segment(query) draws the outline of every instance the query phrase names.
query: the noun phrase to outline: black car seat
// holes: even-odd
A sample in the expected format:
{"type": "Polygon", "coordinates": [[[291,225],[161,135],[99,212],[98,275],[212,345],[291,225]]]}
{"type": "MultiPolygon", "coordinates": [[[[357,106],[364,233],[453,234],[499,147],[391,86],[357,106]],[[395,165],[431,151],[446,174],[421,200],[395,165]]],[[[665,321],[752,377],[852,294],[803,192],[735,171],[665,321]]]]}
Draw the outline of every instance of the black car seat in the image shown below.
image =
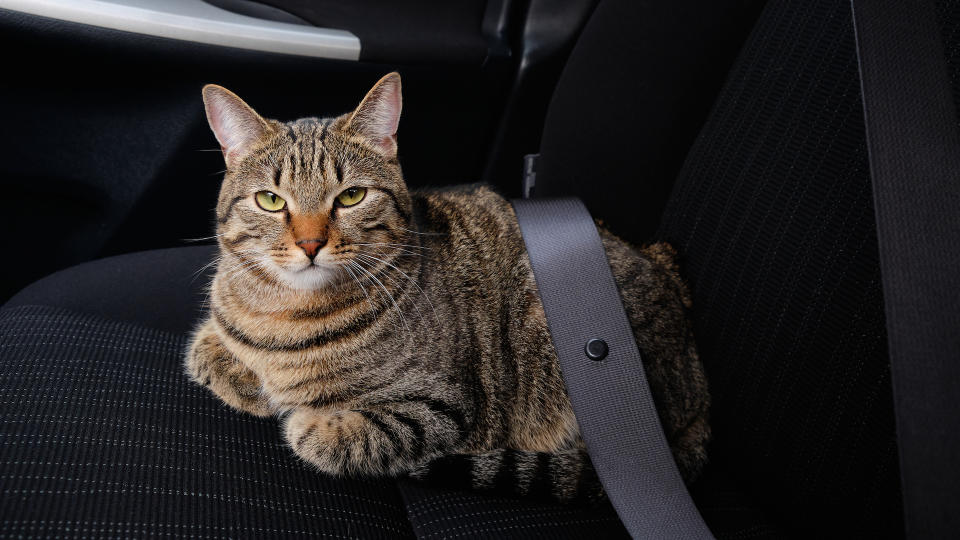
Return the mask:
{"type": "MultiPolygon", "coordinates": [[[[717,538],[834,537],[897,537],[903,535],[889,369],[874,224],[849,3],[831,0],[771,0],[764,10],[687,158],[654,237],[672,242],[681,251],[683,272],[694,290],[696,334],[714,393],[712,463],[691,491],[717,538]]],[[[236,414],[185,380],[180,367],[187,332],[202,306],[204,274],[193,276],[211,257],[210,246],[130,254],[83,265],[40,280],[9,301],[0,312],[0,463],[0,535],[150,536],[547,537],[614,537],[626,535],[611,507],[573,508],[454,492],[407,482],[332,479],[315,473],[295,460],[279,439],[275,422],[236,414]]],[[[585,171],[604,142],[576,129],[576,119],[604,87],[585,83],[611,74],[592,70],[591,55],[617,53],[603,48],[604,29],[629,2],[607,1],[598,6],[558,85],[544,131],[537,192],[583,195],[595,215],[616,214],[615,231],[640,242],[651,239],[650,231],[630,231],[632,186],[645,182],[627,160],[615,170],[579,183],[564,180],[558,163],[577,158],[585,171]],[[623,204],[606,206],[594,196],[600,190],[622,194],[623,204]],[[572,158],[570,137],[580,151],[572,158]]],[[[651,106],[624,100],[622,108],[651,106]]]]}

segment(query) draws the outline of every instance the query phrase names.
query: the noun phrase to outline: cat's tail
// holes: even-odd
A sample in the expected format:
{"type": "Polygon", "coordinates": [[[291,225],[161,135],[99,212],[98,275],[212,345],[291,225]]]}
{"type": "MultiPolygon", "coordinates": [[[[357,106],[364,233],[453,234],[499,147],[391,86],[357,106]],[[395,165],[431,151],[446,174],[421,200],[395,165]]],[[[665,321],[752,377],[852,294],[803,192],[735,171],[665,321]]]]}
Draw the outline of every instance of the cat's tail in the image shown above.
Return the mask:
{"type": "Polygon", "coordinates": [[[553,453],[500,449],[474,454],[457,454],[440,457],[421,466],[408,475],[413,478],[434,485],[507,496],[516,496],[569,503],[592,503],[605,498],[602,487],[588,456],[584,451],[574,448],[553,453]]]}

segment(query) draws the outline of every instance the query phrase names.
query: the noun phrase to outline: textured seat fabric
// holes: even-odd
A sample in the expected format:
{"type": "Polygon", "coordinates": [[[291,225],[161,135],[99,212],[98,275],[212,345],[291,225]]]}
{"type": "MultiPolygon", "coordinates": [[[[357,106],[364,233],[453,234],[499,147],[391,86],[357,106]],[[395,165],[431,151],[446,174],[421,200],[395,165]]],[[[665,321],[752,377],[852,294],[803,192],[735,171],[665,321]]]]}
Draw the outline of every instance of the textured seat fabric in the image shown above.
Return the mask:
{"type": "Polygon", "coordinates": [[[10,300],[0,312],[0,536],[139,537],[157,535],[209,537],[480,538],[581,538],[593,533],[614,539],[627,536],[609,503],[593,507],[569,507],[444,490],[408,482],[336,479],[317,473],[299,461],[283,442],[275,419],[259,419],[231,410],[183,375],[182,360],[189,329],[200,314],[209,273],[198,273],[211,258],[212,248],[205,246],[131,254],[88,263],[42,279],[10,300]]]}
{"type": "Polygon", "coordinates": [[[192,330],[202,317],[207,285],[215,269],[209,264],[216,252],[215,246],[204,245],[185,248],[155,250],[91,261],[51,275],[23,289],[5,304],[6,308],[24,305],[56,306],[68,310],[178,334],[185,334],[192,330]]]}
{"type": "Polygon", "coordinates": [[[219,404],[202,388],[188,383],[180,368],[185,336],[45,306],[21,306],[0,312],[0,371],[0,434],[3,469],[0,532],[3,536],[33,536],[142,537],[155,535],[320,537],[320,532],[373,538],[408,537],[413,535],[396,487],[388,482],[334,480],[311,472],[283,446],[274,421],[240,415],[219,404]]]}
{"type": "Polygon", "coordinates": [[[848,2],[774,0],[769,3],[732,73],[702,134],[691,151],[662,222],[659,236],[677,246],[682,256],[681,267],[693,288],[695,332],[713,392],[714,465],[733,471],[739,483],[774,521],[801,537],[882,537],[903,535],[890,375],[875,227],[850,8],[848,2]]]}

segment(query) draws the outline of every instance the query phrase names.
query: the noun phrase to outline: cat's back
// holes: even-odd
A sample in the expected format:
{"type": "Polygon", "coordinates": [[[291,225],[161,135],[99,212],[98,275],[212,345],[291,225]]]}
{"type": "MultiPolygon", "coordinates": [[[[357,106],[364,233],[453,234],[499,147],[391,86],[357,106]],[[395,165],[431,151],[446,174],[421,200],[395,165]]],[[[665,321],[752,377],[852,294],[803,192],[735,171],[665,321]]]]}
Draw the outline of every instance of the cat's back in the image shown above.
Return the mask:
{"type": "MultiPolygon", "coordinates": [[[[549,393],[563,393],[565,398],[556,400],[554,414],[567,414],[567,405],[542,305],[513,208],[507,200],[486,186],[474,185],[456,189],[418,192],[413,195],[423,241],[438,249],[433,258],[436,269],[450,278],[446,286],[457,291],[457,300],[474,299],[471,308],[478,313],[509,313],[480,333],[489,336],[507,335],[517,363],[517,371],[504,370],[498,375],[513,385],[538,378],[552,389],[549,393]]],[[[664,426],[684,477],[693,478],[705,460],[705,445],[710,433],[707,420],[710,399],[703,367],[698,356],[689,319],[690,293],[680,276],[675,252],[671,246],[660,242],[638,249],[598,225],[598,231],[642,356],[650,385],[664,426]]],[[[485,325],[485,316],[476,316],[467,323],[485,325]]],[[[516,421],[528,423],[520,419],[537,408],[531,407],[521,411],[516,421]]]]}
{"type": "MultiPolygon", "coordinates": [[[[515,214],[510,202],[486,185],[476,184],[447,189],[417,191],[412,193],[418,243],[424,247],[424,273],[435,281],[441,282],[446,291],[454,291],[459,294],[451,300],[467,301],[469,296],[485,299],[487,308],[502,308],[504,303],[510,304],[514,313],[517,306],[529,303],[529,294],[537,290],[515,214]]],[[[540,308],[528,314],[538,320],[546,320],[540,308]]]]}
{"type": "Polygon", "coordinates": [[[489,252],[505,249],[512,253],[523,244],[514,212],[508,200],[483,183],[448,188],[419,190],[411,193],[417,224],[422,233],[422,241],[438,240],[442,243],[464,242],[470,247],[480,247],[489,252]]]}

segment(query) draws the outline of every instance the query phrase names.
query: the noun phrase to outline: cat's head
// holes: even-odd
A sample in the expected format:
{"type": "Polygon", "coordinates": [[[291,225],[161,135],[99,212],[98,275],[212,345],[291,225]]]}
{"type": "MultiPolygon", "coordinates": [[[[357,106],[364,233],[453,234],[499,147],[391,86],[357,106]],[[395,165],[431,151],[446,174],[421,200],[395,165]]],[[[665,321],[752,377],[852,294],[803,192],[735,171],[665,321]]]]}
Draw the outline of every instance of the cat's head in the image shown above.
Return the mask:
{"type": "Polygon", "coordinates": [[[384,76],[368,93],[356,110],[336,118],[323,119],[309,118],[286,123],[263,118],[236,95],[220,86],[208,85],[202,89],[207,118],[221,146],[227,167],[217,207],[218,237],[222,250],[236,258],[235,271],[265,272],[274,280],[296,289],[318,289],[335,282],[366,261],[360,253],[389,253],[388,244],[404,244],[410,229],[411,202],[397,159],[396,133],[401,110],[401,82],[397,72],[384,76]]]}

